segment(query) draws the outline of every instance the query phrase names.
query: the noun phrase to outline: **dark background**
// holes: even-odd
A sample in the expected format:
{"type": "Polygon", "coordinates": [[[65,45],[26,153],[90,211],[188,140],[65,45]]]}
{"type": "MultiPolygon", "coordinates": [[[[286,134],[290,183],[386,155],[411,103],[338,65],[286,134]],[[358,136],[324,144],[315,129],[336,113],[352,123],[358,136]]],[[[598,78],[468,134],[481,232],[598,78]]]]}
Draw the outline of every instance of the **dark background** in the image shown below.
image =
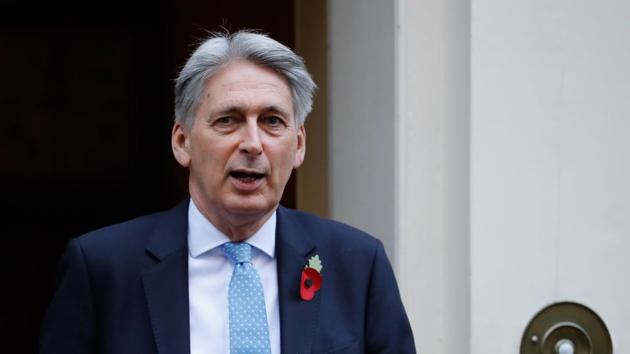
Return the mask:
{"type": "MultiPolygon", "coordinates": [[[[196,43],[206,37],[208,30],[258,29],[293,48],[293,0],[239,1],[161,0],[141,2],[115,0],[84,2],[3,0],[0,12],[0,186],[4,199],[0,231],[2,236],[2,311],[0,319],[3,353],[35,353],[41,318],[52,295],[55,266],[69,239],[93,229],[173,206],[187,196],[187,172],[177,165],[171,154],[170,139],[173,113],[173,80],[196,43]]],[[[291,181],[282,203],[288,206],[295,205],[295,184],[291,181]]]]}

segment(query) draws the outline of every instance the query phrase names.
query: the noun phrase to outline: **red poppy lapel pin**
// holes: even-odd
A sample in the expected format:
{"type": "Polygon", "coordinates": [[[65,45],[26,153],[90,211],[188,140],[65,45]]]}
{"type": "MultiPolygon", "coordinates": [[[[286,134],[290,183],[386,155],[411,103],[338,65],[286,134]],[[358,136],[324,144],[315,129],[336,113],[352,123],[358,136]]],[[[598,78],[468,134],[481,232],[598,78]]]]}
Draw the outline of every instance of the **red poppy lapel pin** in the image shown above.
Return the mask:
{"type": "Polygon", "coordinates": [[[321,287],[323,279],[322,280],[321,272],[323,268],[321,261],[318,255],[313,255],[309,260],[308,265],[306,265],[301,275],[300,290],[300,295],[303,301],[310,301],[314,298],[315,294],[321,287]]]}

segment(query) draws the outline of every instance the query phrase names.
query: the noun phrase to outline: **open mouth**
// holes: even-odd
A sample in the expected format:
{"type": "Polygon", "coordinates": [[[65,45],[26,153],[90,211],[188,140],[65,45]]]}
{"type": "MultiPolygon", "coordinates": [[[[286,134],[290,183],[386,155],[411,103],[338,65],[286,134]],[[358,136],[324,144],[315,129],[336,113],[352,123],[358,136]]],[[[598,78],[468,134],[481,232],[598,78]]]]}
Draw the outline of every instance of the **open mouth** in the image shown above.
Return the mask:
{"type": "Polygon", "coordinates": [[[263,178],[265,175],[261,173],[251,172],[237,171],[233,171],[229,173],[231,177],[235,178],[244,183],[251,183],[263,178]]]}

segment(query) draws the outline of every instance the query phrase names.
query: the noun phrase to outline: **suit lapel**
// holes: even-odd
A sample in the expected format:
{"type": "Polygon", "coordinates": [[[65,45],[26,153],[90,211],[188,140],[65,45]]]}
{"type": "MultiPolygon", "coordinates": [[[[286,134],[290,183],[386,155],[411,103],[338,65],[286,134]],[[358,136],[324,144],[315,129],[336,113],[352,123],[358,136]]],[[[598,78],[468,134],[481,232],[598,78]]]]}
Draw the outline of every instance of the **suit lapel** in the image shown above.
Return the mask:
{"type": "Polygon", "coordinates": [[[152,326],[157,349],[160,354],[173,354],[190,353],[189,314],[188,283],[187,221],[188,199],[174,209],[167,212],[157,225],[147,246],[147,251],[156,262],[143,272],[143,282],[152,326]]]}
{"type": "Polygon", "coordinates": [[[309,301],[302,300],[299,295],[301,274],[308,261],[308,256],[315,253],[313,244],[306,228],[289,215],[290,211],[279,206],[277,214],[277,232],[276,247],[278,274],[278,288],[280,311],[281,341],[281,348],[283,353],[311,353],[313,335],[317,328],[320,299],[321,294],[317,294],[313,300],[309,301]]]}
{"type": "MultiPolygon", "coordinates": [[[[152,326],[157,347],[159,354],[175,354],[190,353],[189,307],[188,290],[188,269],[187,226],[188,199],[171,211],[167,212],[155,229],[146,249],[156,262],[143,272],[143,282],[152,326]]],[[[317,328],[321,292],[311,301],[303,301],[299,295],[301,273],[308,262],[308,257],[316,253],[307,229],[290,216],[291,212],[279,206],[277,214],[276,251],[278,266],[278,289],[280,310],[281,348],[283,353],[311,353],[313,336],[317,328]]]]}

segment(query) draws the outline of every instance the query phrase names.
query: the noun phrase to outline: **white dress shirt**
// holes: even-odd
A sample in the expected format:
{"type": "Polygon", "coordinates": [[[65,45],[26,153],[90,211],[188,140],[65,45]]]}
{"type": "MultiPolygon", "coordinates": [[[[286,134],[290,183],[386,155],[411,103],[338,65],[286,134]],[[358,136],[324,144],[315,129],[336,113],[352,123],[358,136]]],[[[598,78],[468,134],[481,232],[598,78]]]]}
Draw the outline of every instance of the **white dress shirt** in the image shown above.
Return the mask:
{"type": "MultiPolygon", "coordinates": [[[[224,254],[221,245],[231,240],[221,232],[203,216],[191,199],[188,214],[188,242],[189,254],[188,261],[190,334],[191,354],[229,353],[229,326],[228,289],[234,266],[224,254]]],[[[246,241],[252,246],[252,265],[259,274],[263,287],[272,354],[280,354],[280,328],[277,271],[277,264],[275,256],[275,243],[276,213],[274,213],[264,225],[246,241]]]]}

